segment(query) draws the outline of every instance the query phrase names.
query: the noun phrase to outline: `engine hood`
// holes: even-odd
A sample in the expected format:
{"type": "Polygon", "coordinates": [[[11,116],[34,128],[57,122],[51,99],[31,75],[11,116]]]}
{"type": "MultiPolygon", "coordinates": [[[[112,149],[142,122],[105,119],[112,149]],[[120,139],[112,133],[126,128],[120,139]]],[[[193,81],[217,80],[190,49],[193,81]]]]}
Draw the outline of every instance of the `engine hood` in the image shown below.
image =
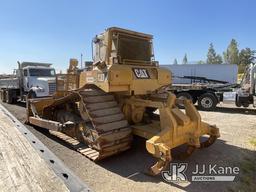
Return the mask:
{"type": "Polygon", "coordinates": [[[37,97],[40,97],[49,96],[49,92],[50,92],[49,88],[49,84],[53,84],[56,83],[56,79],[53,77],[30,77],[30,89],[31,89],[36,93],[37,97]]]}

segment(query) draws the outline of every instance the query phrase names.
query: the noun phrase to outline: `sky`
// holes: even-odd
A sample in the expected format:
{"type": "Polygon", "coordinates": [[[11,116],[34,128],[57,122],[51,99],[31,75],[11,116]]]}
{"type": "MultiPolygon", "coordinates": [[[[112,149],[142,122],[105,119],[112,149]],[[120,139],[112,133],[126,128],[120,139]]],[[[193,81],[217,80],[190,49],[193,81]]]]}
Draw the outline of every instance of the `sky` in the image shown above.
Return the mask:
{"type": "Polygon", "coordinates": [[[11,73],[17,66],[17,61],[29,61],[53,63],[54,67],[58,70],[67,70],[70,57],[80,59],[81,52],[83,55],[83,60],[91,60],[91,41],[94,36],[102,32],[108,27],[115,26],[129,29],[154,35],[154,45],[155,59],[161,64],[172,64],[176,57],[180,64],[186,52],[189,62],[202,60],[206,60],[206,56],[209,45],[212,42],[215,48],[216,52],[221,54],[227,47],[232,38],[236,39],[240,49],[248,47],[256,50],[256,15],[255,10],[256,4],[256,0],[128,0],[126,1],[118,0],[23,0],[0,0],[0,73],[11,73]]]}

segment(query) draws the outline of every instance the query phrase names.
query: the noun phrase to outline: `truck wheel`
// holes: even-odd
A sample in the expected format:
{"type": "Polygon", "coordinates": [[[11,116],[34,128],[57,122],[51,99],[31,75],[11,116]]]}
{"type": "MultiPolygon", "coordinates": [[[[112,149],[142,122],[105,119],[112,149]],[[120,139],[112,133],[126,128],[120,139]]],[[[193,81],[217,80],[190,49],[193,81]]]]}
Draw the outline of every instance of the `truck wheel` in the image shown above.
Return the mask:
{"type": "Polygon", "coordinates": [[[205,93],[201,95],[198,100],[198,105],[201,110],[203,110],[210,111],[215,109],[218,102],[215,96],[211,93],[205,93]]]}
{"type": "MultiPolygon", "coordinates": [[[[188,99],[192,101],[193,101],[193,99],[191,95],[189,93],[185,92],[180,92],[182,93],[178,93],[176,96],[177,99],[182,99],[180,100],[184,99],[188,99]]],[[[182,104],[178,104],[176,105],[180,108],[184,108],[184,105],[182,104]]]]}
{"type": "Polygon", "coordinates": [[[240,101],[239,102],[239,98],[237,94],[236,93],[236,98],[235,103],[237,107],[241,107],[242,105],[240,101]]]}
{"type": "Polygon", "coordinates": [[[5,99],[6,98],[5,95],[5,91],[3,90],[0,91],[1,96],[1,100],[2,102],[6,102],[5,99]]]}
{"type": "Polygon", "coordinates": [[[18,98],[17,97],[13,97],[12,100],[13,103],[17,103],[18,102],[18,98]]]}
{"type": "Polygon", "coordinates": [[[10,90],[6,90],[6,101],[8,104],[12,104],[13,102],[13,98],[12,91],[10,90]]]}

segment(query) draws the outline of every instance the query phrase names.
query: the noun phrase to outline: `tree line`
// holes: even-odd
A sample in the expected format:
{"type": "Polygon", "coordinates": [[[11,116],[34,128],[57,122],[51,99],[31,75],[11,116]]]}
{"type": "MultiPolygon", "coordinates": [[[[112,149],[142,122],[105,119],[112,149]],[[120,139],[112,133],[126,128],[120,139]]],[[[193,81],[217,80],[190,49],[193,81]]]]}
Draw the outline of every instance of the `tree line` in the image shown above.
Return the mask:
{"type": "MultiPolygon", "coordinates": [[[[196,63],[201,64],[224,64],[222,63],[229,64],[235,64],[239,65],[239,72],[242,72],[246,66],[252,63],[256,63],[256,50],[252,50],[252,49],[247,47],[243,49],[239,50],[237,41],[234,39],[232,39],[226,50],[227,51],[224,51],[222,55],[216,53],[213,43],[210,43],[207,54],[207,57],[206,61],[202,60],[201,60],[196,63]]],[[[183,59],[182,64],[187,64],[188,62],[187,55],[186,53],[183,59]]],[[[178,64],[177,58],[176,60],[175,58],[173,64],[178,64]]]]}

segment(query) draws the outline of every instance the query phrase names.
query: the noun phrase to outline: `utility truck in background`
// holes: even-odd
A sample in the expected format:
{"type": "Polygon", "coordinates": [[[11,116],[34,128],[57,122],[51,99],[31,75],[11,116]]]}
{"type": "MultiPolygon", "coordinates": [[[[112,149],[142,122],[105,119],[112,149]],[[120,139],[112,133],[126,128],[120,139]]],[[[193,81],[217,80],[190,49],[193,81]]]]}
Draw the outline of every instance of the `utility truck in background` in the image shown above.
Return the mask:
{"type": "Polygon", "coordinates": [[[23,63],[18,62],[18,69],[14,69],[14,74],[0,78],[0,96],[2,101],[9,103],[14,103],[18,101],[25,101],[28,94],[29,94],[31,98],[44,97],[52,95],[56,90],[56,78],[55,69],[51,67],[51,64],[47,63],[25,62],[21,62],[23,63]]]}
{"type": "Polygon", "coordinates": [[[166,65],[166,67],[172,71],[173,77],[173,85],[166,88],[174,93],[178,99],[186,98],[192,100],[194,104],[197,103],[200,109],[210,111],[215,109],[217,104],[221,102],[226,103],[234,103],[238,107],[249,107],[250,103],[254,106],[256,70],[253,64],[248,66],[244,72],[242,81],[238,84],[237,80],[238,66],[231,64],[190,64],[186,65],[166,65]]]}

